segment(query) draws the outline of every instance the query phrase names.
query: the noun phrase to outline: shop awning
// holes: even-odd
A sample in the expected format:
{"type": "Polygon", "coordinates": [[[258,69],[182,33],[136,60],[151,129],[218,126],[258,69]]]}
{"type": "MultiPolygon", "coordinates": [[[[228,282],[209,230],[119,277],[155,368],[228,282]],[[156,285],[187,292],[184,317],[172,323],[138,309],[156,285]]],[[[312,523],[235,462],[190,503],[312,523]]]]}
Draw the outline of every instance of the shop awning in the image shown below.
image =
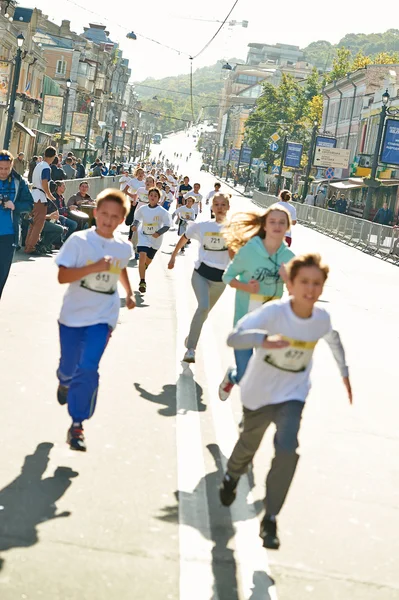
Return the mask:
{"type": "Polygon", "coordinates": [[[34,138],[36,137],[36,134],[30,129],[20,122],[15,122],[15,126],[16,126],[31,137],[34,138]]]}
{"type": "Polygon", "coordinates": [[[32,130],[37,134],[39,134],[45,136],[49,138],[51,138],[53,134],[48,132],[41,131],[36,129],[32,130]]]}
{"type": "Polygon", "coordinates": [[[359,189],[363,187],[365,187],[363,182],[361,183],[354,183],[347,181],[339,181],[341,182],[331,183],[328,185],[332,188],[334,188],[340,190],[348,190],[359,189]]]}
{"type": "Polygon", "coordinates": [[[386,179],[388,180],[379,179],[380,182],[383,187],[399,186],[399,180],[397,179],[386,179]]]}

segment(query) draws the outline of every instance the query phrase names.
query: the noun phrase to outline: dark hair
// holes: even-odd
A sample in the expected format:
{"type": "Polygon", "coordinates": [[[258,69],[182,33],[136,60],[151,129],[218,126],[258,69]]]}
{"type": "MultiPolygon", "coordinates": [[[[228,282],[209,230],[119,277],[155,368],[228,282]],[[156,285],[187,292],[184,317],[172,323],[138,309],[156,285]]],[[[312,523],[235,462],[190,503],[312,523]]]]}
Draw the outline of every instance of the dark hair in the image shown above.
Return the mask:
{"type": "Polygon", "coordinates": [[[71,151],[67,153],[67,157],[72,157],[73,156],[73,152],[71,151]]]}
{"type": "Polygon", "coordinates": [[[56,156],[57,152],[55,148],[51,146],[49,146],[45,149],[44,156],[44,157],[48,158],[56,156]]]}
{"type": "Polygon", "coordinates": [[[79,185],[79,189],[83,184],[85,184],[89,185],[89,182],[86,180],[82,181],[81,181],[79,185]]]}
{"type": "Polygon", "coordinates": [[[68,156],[66,159],[66,163],[69,164],[73,163],[72,162],[72,157],[68,156]]]}
{"type": "Polygon", "coordinates": [[[193,186],[198,185],[200,187],[201,187],[200,183],[194,183],[193,186]]]}
{"type": "Polygon", "coordinates": [[[217,187],[221,187],[221,183],[217,182],[214,184],[214,187],[219,186],[217,187]]]}
{"type": "Polygon", "coordinates": [[[160,199],[161,195],[159,189],[157,187],[153,187],[148,190],[148,197],[151,192],[155,192],[158,196],[158,199],[160,199]]]}
{"type": "Polygon", "coordinates": [[[283,201],[287,202],[291,200],[292,195],[290,191],[288,190],[282,190],[279,195],[280,200],[283,201]]]}
{"type": "Polygon", "coordinates": [[[55,181],[55,188],[57,189],[62,185],[64,184],[64,181],[60,180],[56,180],[58,181],[55,181]]]}
{"type": "Polygon", "coordinates": [[[59,160],[57,154],[54,158],[53,163],[52,161],[52,165],[56,165],[54,166],[58,165],[59,160]]]}

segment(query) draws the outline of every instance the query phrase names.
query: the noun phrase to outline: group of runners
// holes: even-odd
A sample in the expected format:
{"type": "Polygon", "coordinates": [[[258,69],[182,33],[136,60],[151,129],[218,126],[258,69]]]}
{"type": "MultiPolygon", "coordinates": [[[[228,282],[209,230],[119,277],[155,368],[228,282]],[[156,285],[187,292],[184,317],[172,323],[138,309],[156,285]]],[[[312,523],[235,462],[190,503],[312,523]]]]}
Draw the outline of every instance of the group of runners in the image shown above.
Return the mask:
{"type": "Polygon", "coordinates": [[[304,404],[309,391],[313,352],[319,339],[324,338],[330,345],[351,402],[352,395],[345,355],[338,333],[333,330],[329,313],[317,304],[330,271],[318,254],[295,255],[291,248],[291,229],[296,220],[295,209],[290,203],[290,191],[281,192],[279,200],[267,210],[230,214],[230,194],[222,193],[218,182],[204,200],[211,208],[210,218],[198,218],[204,208],[199,183],[177,175],[173,165],[160,156],[157,162],[138,165],[133,177],[122,176],[119,190],[107,189],[98,196],[95,212],[96,228],[75,233],[67,240],[56,258],[59,282],[69,284],[63,303],[59,320],[61,355],[58,372],[58,402],[67,405],[72,420],[67,439],[71,449],[86,451],[83,423],[93,415],[98,391],[98,366],[112,331],[116,326],[120,304],[117,287],[119,279],[126,292],[126,308],[135,308],[134,296],[127,271],[129,260],[134,256],[138,259],[139,291],[144,294],[147,289],[146,275],[167,231],[176,224],[179,237],[168,264],[169,270],[174,268],[177,255],[194,239],[198,244],[191,282],[198,304],[185,341],[186,350],[182,362],[195,363],[197,345],[206,319],[228,285],[236,289],[234,321],[226,343],[234,349],[235,365],[228,368],[219,388],[220,401],[226,401],[235,385],[240,385],[243,414],[238,441],[227,464],[227,469],[219,490],[221,503],[227,507],[235,500],[239,480],[251,464],[268,426],[273,422],[277,428],[274,442],[275,454],[266,482],[265,512],[260,532],[265,547],[276,549],[280,546],[276,519],[281,510],[293,478],[298,460],[298,433],[304,404]],[[123,221],[130,227],[129,240],[116,233],[123,221]],[[290,295],[282,299],[285,287],[290,295]]]}

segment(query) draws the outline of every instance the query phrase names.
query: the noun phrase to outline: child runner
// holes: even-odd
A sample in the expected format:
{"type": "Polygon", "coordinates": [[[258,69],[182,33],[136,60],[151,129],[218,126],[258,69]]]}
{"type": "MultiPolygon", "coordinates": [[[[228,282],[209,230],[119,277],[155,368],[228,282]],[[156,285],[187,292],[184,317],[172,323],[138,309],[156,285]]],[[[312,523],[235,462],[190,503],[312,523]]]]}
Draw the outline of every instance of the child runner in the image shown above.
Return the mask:
{"type": "Polygon", "coordinates": [[[222,294],[225,288],[222,278],[225,269],[229,261],[228,249],[222,233],[223,224],[229,207],[230,195],[220,194],[214,197],[212,206],[215,216],[215,220],[199,221],[189,224],[186,233],[181,237],[172,254],[168,268],[173,269],[176,257],[178,253],[190,239],[196,239],[199,243],[199,252],[192,277],[192,285],[198,302],[198,306],[191,323],[190,330],[185,343],[187,350],[182,361],[195,363],[195,352],[203,325],[210,311],[214,306],[222,294]]]}
{"type": "Polygon", "coordinates": [[[195,218],[197,218],[198,214],[198,213],[202,213],[202,195],[199,193],[200,185],[199,183],[194,183],[193,187],[193,191],[189,192],[183,196],[184,200],[186,200],[190,197],[194,198],[194,206],[193,206],[195,213],[195,218]]]}
{"type": "MultiPolygon", "coordinates": [[[[210,200],[212,200],[213,199],[215,195],[220,193],[221,184],[217,182],[214,185],[214,190],[213,190],[210,192],[208,194],[206,198],[206,204],[209,204],[210,200]]],[[[211,207],[211,212],[210,210],[211,215],[211,219],[213,219],[215,218],[211,207]]]]}
{"type": "Polygon", "coordinates": [[[137,189],[137,209],[144,205],[148,205],[149,200],[148,199],[149,190],[155,187],[155,180],[153,176],[149,175],[145,179],[144,185],[137,189]]]}
{"type": "Polygon", "coordinates": [[[165,197],[163,205],[163,208],[168,211],[169,211],[171,204],[173,201],[173,194],[172,194],[170,186],[167,184],[165,186],[165,197]]]}
{"type": "Polygon", "coordinates": [[[179,207],[180,206],[184,204],[184,195],[188,192],[189,192],[193,189],[191,185],[189,183],[189,178],[190,177],[186,176],[183,178],[183,182],[179,187],[178,195],[178,199],[177,203],[179,207]]]}
{"type": "Polygon", "coordinates": [[[318,254],[308,254],[291,260],[286,267],[289,298],[268,303],[239,321],[233,332],[229,335],[227,343],[235,349],[255,349],[255,354],[250,360],[241,384],[241,398],[244,406],[243,429],[227,464],[227,471],[219,490],[222,504],[228,506],[235,500],[237,484],[256,454],[266,430],[271,423],[275,423],[276,431],[274,439],[275,454],[266,481],[265,515],[261,523],[260,534],[265,548],[278,549],[280,544],[277,532],[276,518],[283,505],[293,479],[299,457],[297,453],[299,428],[305,401],[310,389],[310,376],[314,349],[319,339],[324,338],[330,346],[338,366],[351,404],[352,394],[344,350],[338,333],[332,329],[330,315],[324,308],[315,305],[322,293],[329,270],[318,254]]]}
{"type": "MultiPolygon", "coordinates": [[[[176,215],[179,217],[178,228],[178,235],[181,236],[186,232],[187,226],[189,221],[194,221],[196,216],[194,206],[195,198],[191,197],[187,197],[185,205],[178,208],[172,215],[172,220],[176,215]]],[[[180,253],[184,254],[186,248],[182,247],[180,253]]]]}
{"type": "Polygon", "coordinates": [[[135,211],[137,207],[137,191],[143,186],[145,174],[143,168],[137,168],[133,178],[129,178],[125,183],[123,190],[124,193],[130,198],[131,206],[129,213],[126,218],[125,224],[129,226],[129,234],[128,239],[132,241],[133,246],[136,260],[138,260],[137,247],[137,235],[135,235],[130,226],[132,225],[134,218],[135,211]]]}
{"type": "MultiPolygon", "coordinates": [[[[280,275],[280,266],[289,261],[294,255],[284,242],[284,238],[291,222],[289,212],[275,203],[262,214],[256,213],[236,213],[224,230],[224,235],[228,246],[235,254],[223,276],[223,282],[236,289],[234,320],[234,326],[243,316],[267,302],[280,298],[283,293],[283,280],[280,275]]],[[[252,349],[234,350],[236,365],[235,369],[229,368],[219,388],[219,396],[221,400],[226,400],[229,396],[234,385],[239,383],[243,376],[248,363],[252,355],[252,349]]]]}
{"type": "Polygon", "coordinates": [[[58,281],[62,284],[66,283],[70,284],[65,294],[59,320],[61,356],[57,374],[59,381],[57,397],[60,404],[68,403],[68,411],[72,419],[72,424],[68,431],[67,440],[72,450],[85,451],[86,447],[83,430],[83,421],[90,418],[95,410],[99,381],[98,366],[112,331],[116,326],[118,318],[120,302],[117,286],[119,278],[127,293],[126,304],[128,309],[134,308],[135,304],[126,268],[132,253],[132,247],[129,243],[113,233],[124,220],[129,209],[129,203],[124,194],[118,190],[107,189],[99,194],[94,212],[96,227],[75,233],[64,244],[56,259],[59,268],[58,281]]]}
{"type": "MultiPolygon", "coordinates": [[[[292,225],[296,225],[297,219],[296,209],[290,201],[292,197],[291,192],[287,190],[282,190],[279,195],[279,202],[275,204],[286,209],[290,213],[292,225]]],[[[291,229],[289,229],[286,234],[285,239],[286,243],[290,248],[292,241],[291,229]]]]}
{"type": "Polygon", "coordinates": [[[144,205],[137,209],[133,226],[133,230],[138,230],[138,245],[137,249],[139,254],[139,273],[140,277],[139,290],[142,293],[146,292],[145,272],[151,263],[162,243],[162,236],[171,227],[171,221],[169,213],[163,207],[158,204],[160,199],[160,191],[155,186],[148,191],[148,205],[144,205]]]}

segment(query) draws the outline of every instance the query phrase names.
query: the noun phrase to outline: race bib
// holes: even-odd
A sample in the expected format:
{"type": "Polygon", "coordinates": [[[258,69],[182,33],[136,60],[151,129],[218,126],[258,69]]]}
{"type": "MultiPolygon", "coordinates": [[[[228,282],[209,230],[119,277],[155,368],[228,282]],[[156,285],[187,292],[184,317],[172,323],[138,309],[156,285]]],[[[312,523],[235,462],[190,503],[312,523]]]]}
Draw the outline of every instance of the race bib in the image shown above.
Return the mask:
{"type": "Polygon", "coordinates": [[[142,230],[145,235],[153,235],[157,230],[157,223],[143,223],[143,228],[142,230]]]}
{"type": "Polygon", "coordinates": [[[221,233],[217,232],[206,232],[204,235],[204,239],[203,246],[204,250],[213,251],[226,251],[227,249],[226,242],[224,238],[221,233]]]}
{"type": "Polygon", "coordinates": [[[316,346],[317,342],[307,342],[284,337],[282,338],[291,344],[285,348],[269,350],[264,359],[267,363],[281,370],[291,372],[302,372],[306,370],[312,358],[315,346],[316,346]]]}
{"type": "Polygon", "coordinates": [[[106,271],[104,272],[94,273],[90,274],[84,278],[81,282],[81,287],[96,292],[106,294],[113,294],[117,289],[117,285],[120,271],[116,272],[106,271]]]}
{"type": "Polygon", "coordinates": [[[264,304],[270,301],[277,299],[277,297],[273,296],[266,296],[258,294],[250,294],[250,299],[248,308],[248,312],[251,312],[262,306],[264,304]]]}

